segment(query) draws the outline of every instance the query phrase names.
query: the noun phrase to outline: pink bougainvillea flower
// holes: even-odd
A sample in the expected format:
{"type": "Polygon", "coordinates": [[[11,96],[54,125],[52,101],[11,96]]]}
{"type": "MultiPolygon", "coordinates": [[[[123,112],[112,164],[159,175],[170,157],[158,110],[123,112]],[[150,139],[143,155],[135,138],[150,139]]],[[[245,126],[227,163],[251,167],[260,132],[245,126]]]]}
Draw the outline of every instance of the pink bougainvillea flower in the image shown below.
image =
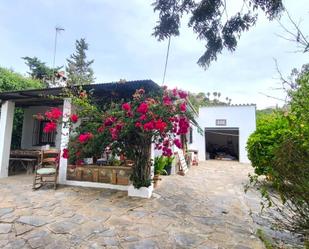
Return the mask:
{"type": "Polygon", "coordinates": [[[187,98],[188,94],[187,92],[180,90],[178,92],[179,97],[183,99],[187,98]]]}
{"type": "Polygon", "coordinates": [[[155,127],[154,126],[154,122],[152,121],[145,123],[143,127],[145,131],[150,131],[154,129],[155,127]]]}
{"type": "Polygon", "coordinates": [[[161,132],[162,132],[166,129],[167,125],[166,122],[165,122],[160,119],[156,121],[155,124],[155,128],[161,132]]]}
{"type": "Polygon", "coordinates": [[[124,125],[124,123],[120,122],[116,124],[115,128],[119,131],[121,130],[124,125]]]}
{"type": "Polygon", "coordinates": [[[117,128],[115,127],[109,129],[113,140],[117,140],[118,138],[118,132],[119,132],[117,128]]]}
{"type": "Polygon", "coordinates": [[[141,115],[139,119],[140,120],[146,120],[147,116],[145,115],[141,115]]]}
{"type": "Polygon", "coordinates": [[[177,139],[173,139],[175,140],[173,141],[176,146],[181,149],[182,149],[182,141],[181,143],[180,139],[176,138],[177,139]]]}
{"type": "Polygon", "coordinates": [[[131,110],[131,105],[129,103],[125,103],[123,104],[122,105],[122,110],[127,111],[125,112],[130,112],[131,110]]]}
{"type": "Polygon", "coordinates": [[[186,106],[186,102],[182,102],[184,103],[180,104],[180,111],[182,112],[186,112],[187,107],[186,106]]]}
{"type": "Polygon", "coordinates": [[[69,152],[67,148],[64,148],[63,150],[62,157],[66,159],[70,158],[69,157],[69,152]]]}
{"type": "Polygon", "coordinates": [[[145,90],[141,88],[141,89],[138,90],[138,93],[142,95],[143,94],[145,93],[145,90]]]}
{"type": "Polygon", "coordinates": [[[93,134],[89,132],[85,132],[87,133],[80,134],[78,138],[78,139],[80,143],[85,143],[89,141],[89,140],[93,138],[93,134]]]}
{"type": "Polygon", "coordinates": [[[102,125],[96,130],[100,133],[102,133],[104,130],[104,126],[102,125]]]}
{"type": "Polygon", "coordinates": [[[137,113],[138,112],[141,114],[146,114],[148,110],[148,104],[144,102],[142,103],[141,103],[137,109],[137,113]]]}
{"type": "Polygon", "coordinates": [[[178,95],[178,91],[177,88],[175,88],[172,90],[172,94],[176,97],[178,95]]]}
{"type": "Polygon", "coordinates": [[[51,110],[46,112],[45,113],[46,118],[50,120],[57,120],[62,116],[62,112],[61,111],[59,108],[51,108],[51,110]]]}
{"type": "Polygon", "coordinates": [[[71,122],[76,123],[78,120],[78,115],[76,114],[72,114],[70,118],[71,122]]]}
{"type": "Polygon", "coordinates": [[[116,120],[116,118],[114,117],[109,117],[104,121],[104,125],[107,126],[112,126],[113,124],[116,120]]]}
{"type": "Polygon", "coordinates": [[[163,99],[163,104],[166,105],[172,105],[172,102],[169,96],[164,96],[163,99]]]}
{"type": "Polygon", "coordinates": [[[173,154],[171,149],[167,147],[163,147],[162,149],[163,153],[162,152],[163,155],[169,157],[173,155],[171,154],[173,154]]]}
{"type": "Polygon", "coordinates": [[[178,135],[183,134],[187,134],[188,130],[190,125],[189,126],[189,121],[186,119],[188,118],[182,117],[180,118],[179,119],[178,128],[179,128],[177,132],[178,135]]]}
{"type": "Polygon", "coordinates": [[[43,130],[44,133],[50,133],[56,131],[57,127],[57,124],[55,122],[51,121],[52,122],[48,122],[45,126],[43,130]]]}
{"type": "Polygon", "coordinates": [[[139,128],[143,126],[142,125],[140,122],[136,122],[135,125],[135,127],[139,128]]]}

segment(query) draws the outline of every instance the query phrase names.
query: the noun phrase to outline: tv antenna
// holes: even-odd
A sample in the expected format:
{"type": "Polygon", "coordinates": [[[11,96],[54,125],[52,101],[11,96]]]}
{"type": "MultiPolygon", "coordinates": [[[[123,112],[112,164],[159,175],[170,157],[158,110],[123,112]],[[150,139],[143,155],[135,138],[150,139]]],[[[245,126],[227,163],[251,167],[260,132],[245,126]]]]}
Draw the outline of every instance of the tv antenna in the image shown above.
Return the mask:
{"type": "Polygon", "coordinates": [[[59,32],[66,30],[60,26],[56,26],[55,29],[55,35],[54,46],[53,61],[53,75],[52,82],[54,86],[55,82],[55,63],[56,59],[57,43],[58,33],[61,33],[59,32]]]}

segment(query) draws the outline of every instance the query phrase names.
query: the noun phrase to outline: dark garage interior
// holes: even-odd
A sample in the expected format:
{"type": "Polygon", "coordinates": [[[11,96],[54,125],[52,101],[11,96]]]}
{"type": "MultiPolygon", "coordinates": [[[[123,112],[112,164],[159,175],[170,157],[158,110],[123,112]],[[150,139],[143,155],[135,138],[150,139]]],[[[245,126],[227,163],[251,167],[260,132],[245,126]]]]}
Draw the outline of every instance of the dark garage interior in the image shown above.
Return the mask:
{"type": "Polygon", "coordinates": [[[205,128],[206,160],[212,159],[223,160],[239,160],[239,128],[205,128]]]}

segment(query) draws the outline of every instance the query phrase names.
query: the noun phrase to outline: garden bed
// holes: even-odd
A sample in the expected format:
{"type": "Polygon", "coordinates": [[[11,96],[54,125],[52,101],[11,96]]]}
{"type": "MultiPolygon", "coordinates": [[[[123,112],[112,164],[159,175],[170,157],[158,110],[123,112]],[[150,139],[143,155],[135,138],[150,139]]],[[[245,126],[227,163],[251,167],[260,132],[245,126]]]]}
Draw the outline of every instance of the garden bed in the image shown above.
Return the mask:
{"type": "Polygon", "coordinates": [[[73,166],[72,165],[68,167],[67,174],[67,180],[83,181],[94,182],[105,183],[119,185],[130,185],[130,177],[132,173],[132,167],[124,166],[99,166],[95,165],[73,166]]]}

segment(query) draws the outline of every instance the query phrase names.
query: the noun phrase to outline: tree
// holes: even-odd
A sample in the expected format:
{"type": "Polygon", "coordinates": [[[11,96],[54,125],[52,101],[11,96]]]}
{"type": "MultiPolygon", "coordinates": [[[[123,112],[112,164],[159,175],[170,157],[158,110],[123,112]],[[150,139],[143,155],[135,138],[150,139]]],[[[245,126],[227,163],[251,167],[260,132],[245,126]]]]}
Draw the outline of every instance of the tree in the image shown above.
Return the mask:
{"type": "Polygon", "coordinates": [[[29,68],[30,72],[28,72],[32,79],[35,79],[40,81],[45,84],[43,85],[46,87],[50,87],[55,85],[59,85],[59,77],[57,77],[57,75],[58,71],[63,67],[57,67],[54,69],[47,66],[46,67],[46,63],[41,61],[41,60],[36,57],[22,57],[22,59],[24,59],[26,64],[29,68]]]}
{"type": "Polygon", "coordinates": [[[38,80],[27,78],[11,70],[1,67],[0,68],[0,92],[11,91],[29,89],[41,88],[42,87],[42,83],[38,80]]]}
{"type": "MultiPolygon", "coordinates": [[[[21,75],[11,70],[4,68],[0,67],[0,92],[19,90],[30,89],[41,88],[43,87],[42,83],[38,80],[36,80],[24,77],[21,75]]],[[[13,127],[12,138],[12,142],[11,147],[14,148],[19,148],[21,140],[22,130],[23,114],[23,110],[19,108],[15,108],[13,127]]]]}
{"type": "Polygon", "coordinates": [[[87,61],[86,51],[88,50],[88,45],[83,37],[79,40],[76,40],[75,47],[76,45],[76,53],[73,53],[70,57],[70,59],[67,59],[68,65],[66,69],[68,76],[68,80],[67,84],[70,85],[81,85],[90,84],[94,82],[95,78],[94,79],[94,74],[92,68],[90,67],[94,60],[87,61]]]}
{"type": "MultiPolygon", "coordinates": [[[[212,61],[217,60],[217,56],[225,48],[231,51],[235,50],[237,46],[237,42],[242,32],[249,30],[256,22],[258,17],[258,13],[261,9],[265,13],[268,19],[271,20],[279,16],[284,9],[282,0],[243,0],[243,3],[239,10],[231,16],[228,15],[227,10],[226,0],[157,0],[153,3],[154,11],[159,12],[159,20],[157,25],[154,29],[153,35],[160,41],[173,36],[178,36],[182,17],[186,14],[190,15],[188,26],[197,34],[197,38],[206,42],[206,51],[199,59],[197,63],[206,69],[212,61]]],[[[233,4],[233,0],[228,1],[233,4]]]]}

